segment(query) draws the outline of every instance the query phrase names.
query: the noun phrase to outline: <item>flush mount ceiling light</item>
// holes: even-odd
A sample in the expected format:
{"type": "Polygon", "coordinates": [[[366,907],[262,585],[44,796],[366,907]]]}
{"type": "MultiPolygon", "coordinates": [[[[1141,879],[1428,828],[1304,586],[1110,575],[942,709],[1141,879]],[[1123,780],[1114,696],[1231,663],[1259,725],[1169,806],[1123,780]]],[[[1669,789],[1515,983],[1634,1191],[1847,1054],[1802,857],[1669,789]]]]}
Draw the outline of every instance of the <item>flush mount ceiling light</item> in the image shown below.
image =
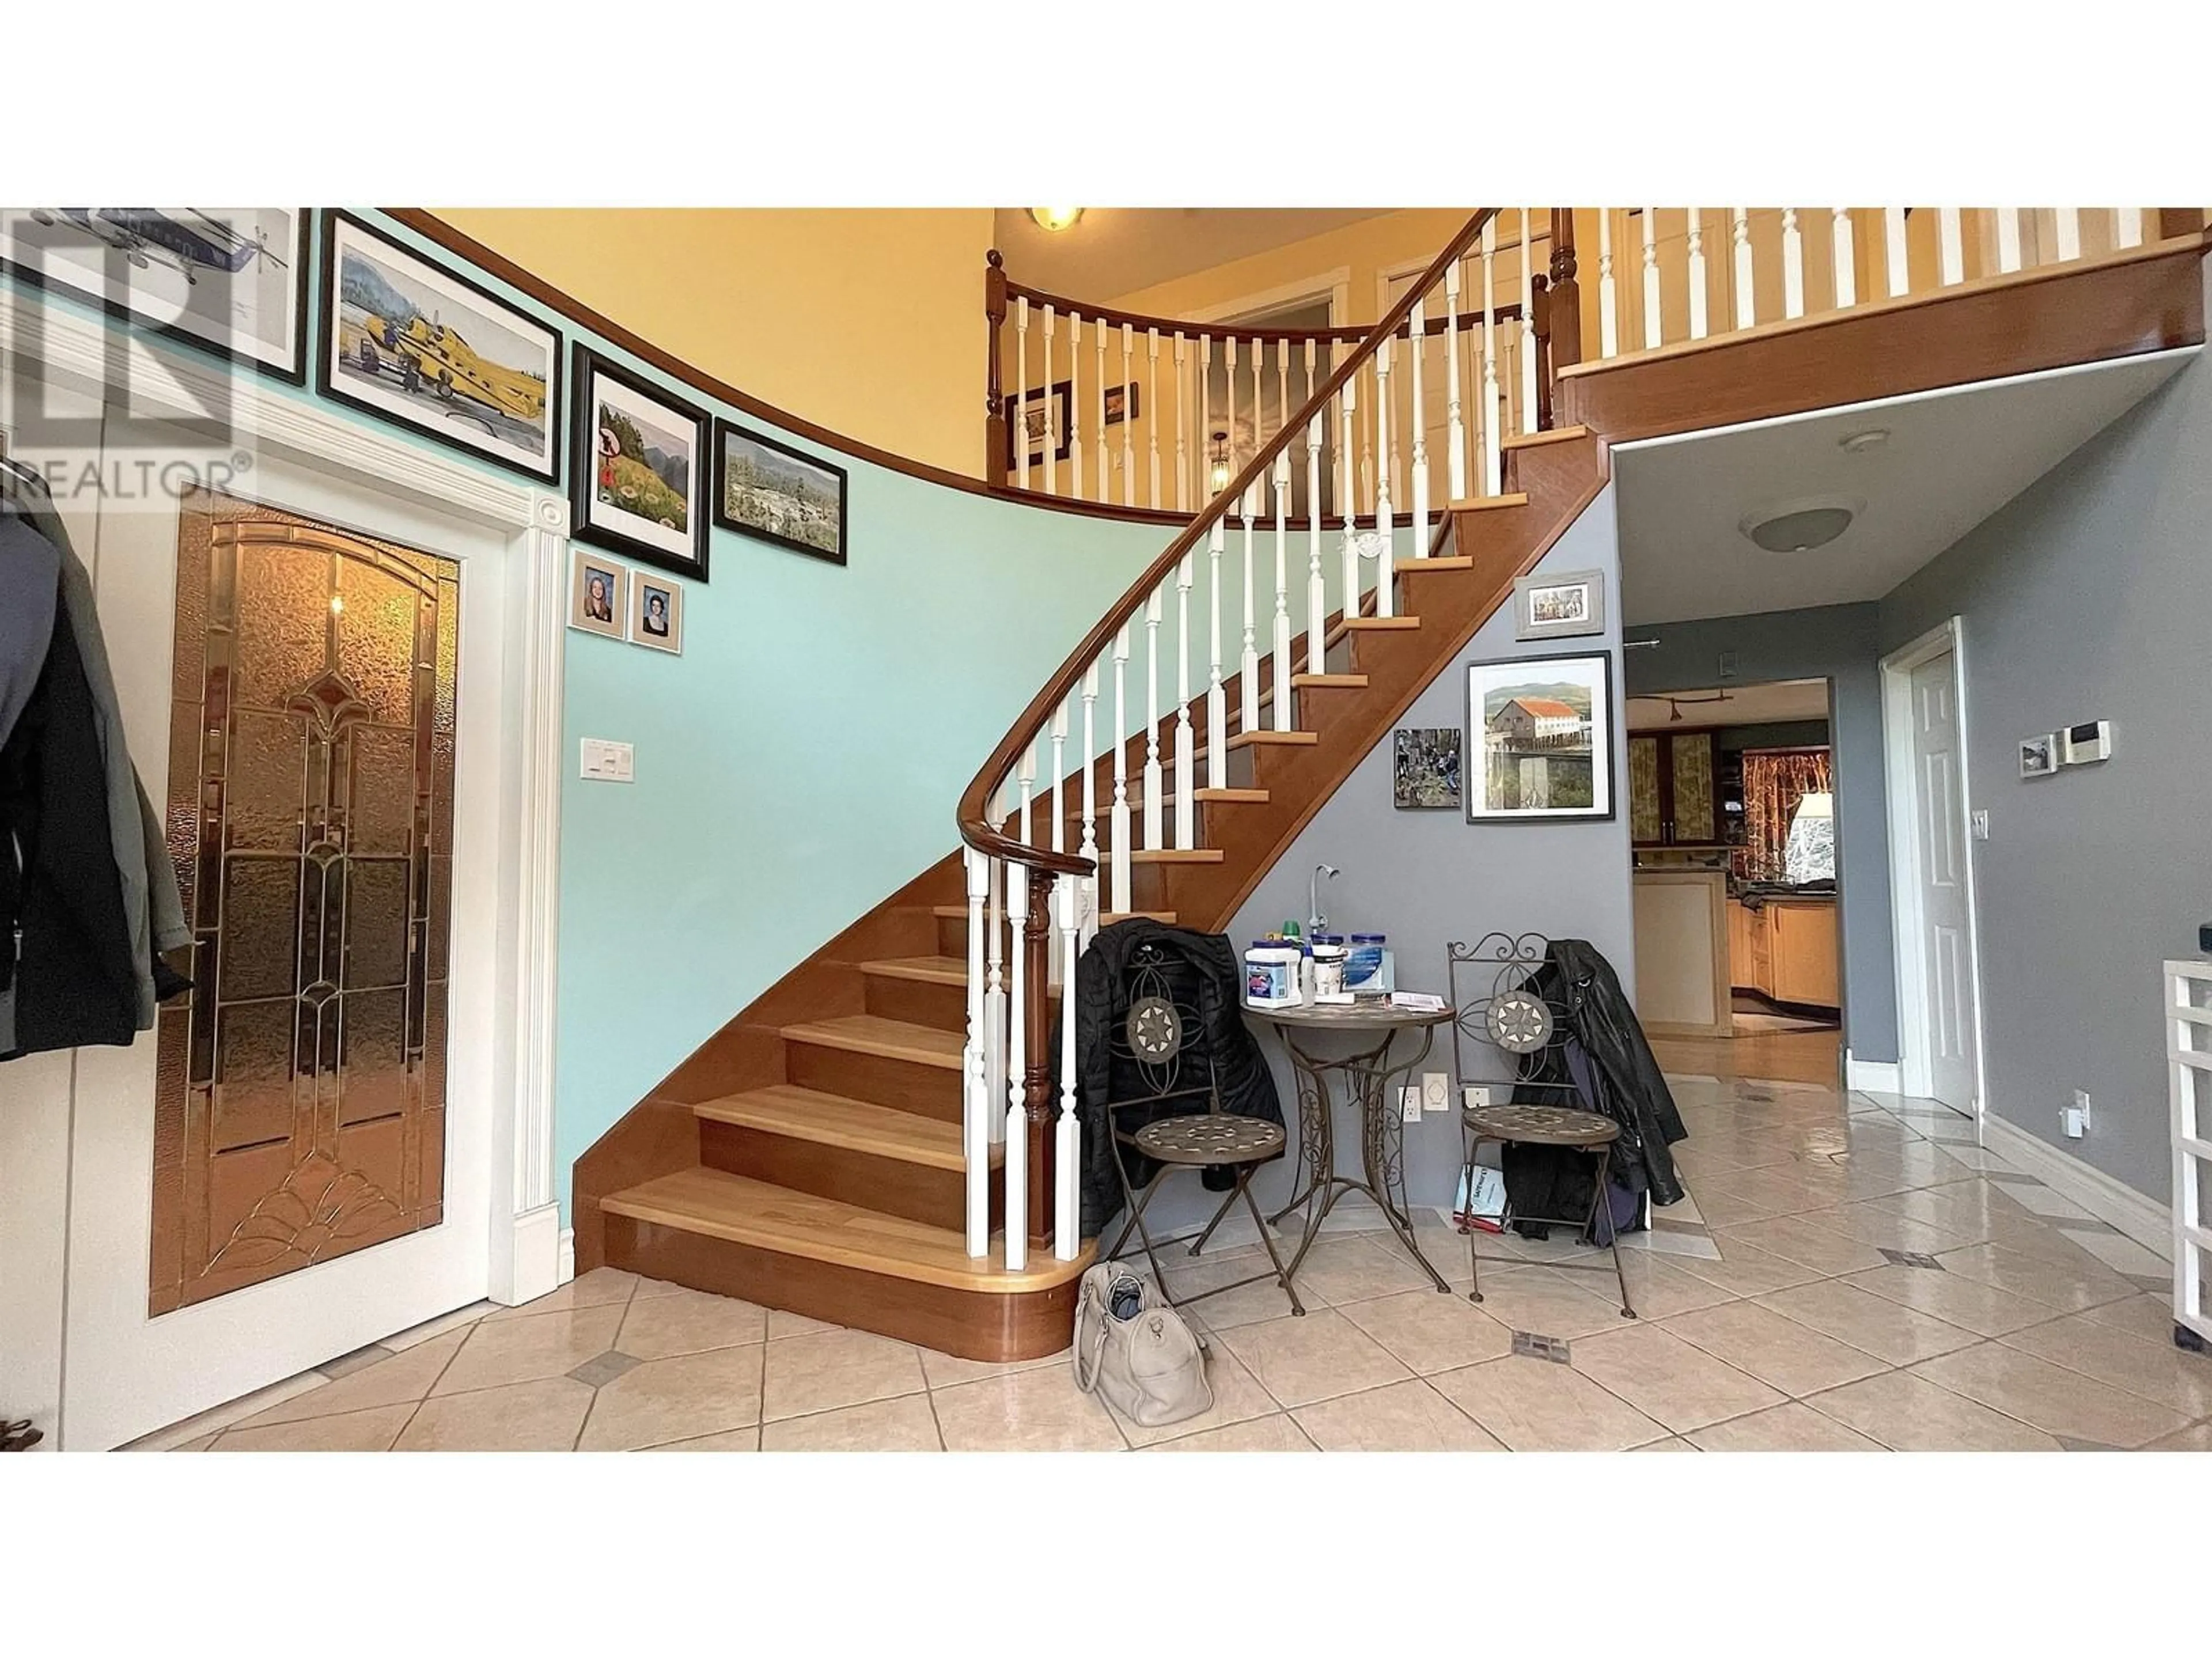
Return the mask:
{"type": "Polygon", "coordinates": [[[1782,503],[1752,513],[1739,522],[1740,532],[1765,551],[1778,553],[1802,553],[1826,545],[1843,535],[1863,509],[1863,502],[1841,498],[1825,498],[1782,503]]]}
{"type": "Polygon", "coordinates": [[[1891,434],[1887,428],[1874,428],[1850,434],[1839,441],[1839,447],[1848,453],[1855,454],[1862,453],[1881,447],[1887,442],[1891,434]]]}
{"type": "Polygon", "coordinates": [[[1036,225],[1048,232],[1057,233],[1071,228],[1083,216],[1085,209],[1079,207],[1036,207],[1029,210],[1030,216],[1036,225]]]}

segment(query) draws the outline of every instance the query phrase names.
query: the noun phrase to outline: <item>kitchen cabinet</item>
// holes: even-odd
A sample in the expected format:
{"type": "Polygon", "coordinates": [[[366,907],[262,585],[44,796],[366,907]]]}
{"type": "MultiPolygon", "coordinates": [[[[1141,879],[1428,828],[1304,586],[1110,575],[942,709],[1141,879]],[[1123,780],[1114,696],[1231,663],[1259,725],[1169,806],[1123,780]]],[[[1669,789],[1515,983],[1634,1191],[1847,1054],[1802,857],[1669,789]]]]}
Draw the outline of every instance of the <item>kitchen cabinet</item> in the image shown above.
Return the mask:
{"type": "Polygon", "coordinates": [[[1718,842],[1720,828],[1717,787],[1715,733],[1709,730],[1678,732],[1638,733],[1629,738],[1629,771],[1632,839],[1641,845],[1710,845],[1718,842]]]}
{"type": "Polygon", "coordinates": [[[1737,988],[1756,991],[1779,1003],[1832,1009],[1839,1006],[1840,972],[1836,902],[1832,897],[1772,897],[1756,908],[1729,900],[1729,936],[1732,983],[1737,988]]]}

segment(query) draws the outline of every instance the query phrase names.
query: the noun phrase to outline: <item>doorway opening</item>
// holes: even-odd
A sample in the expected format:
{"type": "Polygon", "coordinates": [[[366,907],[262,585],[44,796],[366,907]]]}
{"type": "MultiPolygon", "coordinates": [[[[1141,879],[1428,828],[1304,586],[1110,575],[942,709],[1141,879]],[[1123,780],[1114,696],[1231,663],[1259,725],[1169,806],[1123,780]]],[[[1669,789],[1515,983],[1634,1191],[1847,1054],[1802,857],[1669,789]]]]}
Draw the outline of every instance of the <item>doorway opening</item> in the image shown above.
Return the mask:
{"type": "Polygon", "coordinates": [[[1631,831],[1639,994],[1644,1025],[1666,1069],[1712,1076],[1839,1084],[1844,1007],[1836,803],[1843,781],[1834,763],[1831,684],[1821,678],[1705,687],[1627,699],[1631,831]]]}

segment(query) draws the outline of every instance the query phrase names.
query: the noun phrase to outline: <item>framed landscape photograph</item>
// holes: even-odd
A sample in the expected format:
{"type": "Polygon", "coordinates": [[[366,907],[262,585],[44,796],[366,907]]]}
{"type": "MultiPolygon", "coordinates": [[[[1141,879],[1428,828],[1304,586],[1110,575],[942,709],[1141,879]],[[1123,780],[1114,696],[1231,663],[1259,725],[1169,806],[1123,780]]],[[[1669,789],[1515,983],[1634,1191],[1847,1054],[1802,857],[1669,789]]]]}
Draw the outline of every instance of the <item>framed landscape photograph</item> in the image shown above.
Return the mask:
{"type": "Polygon", "coordinates": [[[716,423],[719,454],[716,520],[724,527],[841,565],[846,562],[847,474],[845,470],[763,435],[724,422],[716,423]]]}
{"type": "Polygon", "coordinates": [[[1605,631],[1604,578],[1601,571],[1590,570],[1553,574],[1530,574],[1516,580],[1514,592],[1516,638],[1523,641],[1601,634],[1605,631]]]}
{"type": "Polygon", "coordinates": [[[1524,657],[1468,665],[1466,813],[1469,822],[1507,823],[1612,818],[1614,814],[1609,654],[1524,657]]]}
{"type": "Polygon", "coordinates": [[[1441,808],[1457,810],[1462,805],[1463,732],[1453,728],[1397,728],[1394,737],[1393,806],[1401,810],[1441,808]]]}
{"type": "Polygon", "coordinates": [[[1018,467],[1018,446],[1026,444],[1029,463],[1032,467],[1042,465],[1049,442],[1054,462],[1069,459],[1073,416],[1073,382],[1061,380],[1045,388],[1031,388],[1024,394],[1006,393],[1005,398],[1006,425],[1008,435],[1005,464],[1010,473],[1018,467]]]}
{"type": "Polygon", "coordinates": [[[679,582],[641,570],[631,574],[631,595],[629,608],[629,639],[632,643],[676,654],[683,653],[684,589],[679,582]]]}
{"type": "Polygon", "coordinates": [[[579,344],[574,349],[575,455],[570,480],[574,535],[670,571],[703,581],[708,579],[708,520],[703,494],[708,428],[706,416],[579,344]]]}
{"type": "Polygon", "coordinates": [[[578,546],[572,552],[571,593],[568,619],[569,627],[619,640],[624,637],[624,620],[627,609],[630,572],[626,566],[578,546]]]}
{"type": "Polygon", "coordinates": [[[328,397],[545,483],[556,477],[561,337],[472,282],[417,258],[349,215],[334,210],[324,214],[323,333],[318,370],[319,388],[328,397]]]}
{"type": "Polygon", "coordinates": [[[75,295],[99,305],[111,314],[296,384],[304,384],[309,210],[300,208],[0,208],[0,265],[47,291],[75,295]]]}

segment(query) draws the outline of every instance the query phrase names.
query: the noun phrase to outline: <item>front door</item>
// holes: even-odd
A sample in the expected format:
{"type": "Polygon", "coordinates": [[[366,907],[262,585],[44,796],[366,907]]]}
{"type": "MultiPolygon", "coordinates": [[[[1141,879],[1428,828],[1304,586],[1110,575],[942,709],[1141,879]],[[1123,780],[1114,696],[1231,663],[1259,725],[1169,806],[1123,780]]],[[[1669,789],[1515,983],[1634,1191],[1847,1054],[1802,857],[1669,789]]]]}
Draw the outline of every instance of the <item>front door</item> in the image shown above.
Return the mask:
{"type": "Polygon", "coordinates": [[[1925,1035],[1933,1097],[1970,1115],[1975,1110],[1978,1073],[1974,1014],[1975,991],[1966,882],[1966,843],[1954,653],[1948,651],[1911,669],[1911,682],[1916,848],[1920,893],[1925,1035]]]}

